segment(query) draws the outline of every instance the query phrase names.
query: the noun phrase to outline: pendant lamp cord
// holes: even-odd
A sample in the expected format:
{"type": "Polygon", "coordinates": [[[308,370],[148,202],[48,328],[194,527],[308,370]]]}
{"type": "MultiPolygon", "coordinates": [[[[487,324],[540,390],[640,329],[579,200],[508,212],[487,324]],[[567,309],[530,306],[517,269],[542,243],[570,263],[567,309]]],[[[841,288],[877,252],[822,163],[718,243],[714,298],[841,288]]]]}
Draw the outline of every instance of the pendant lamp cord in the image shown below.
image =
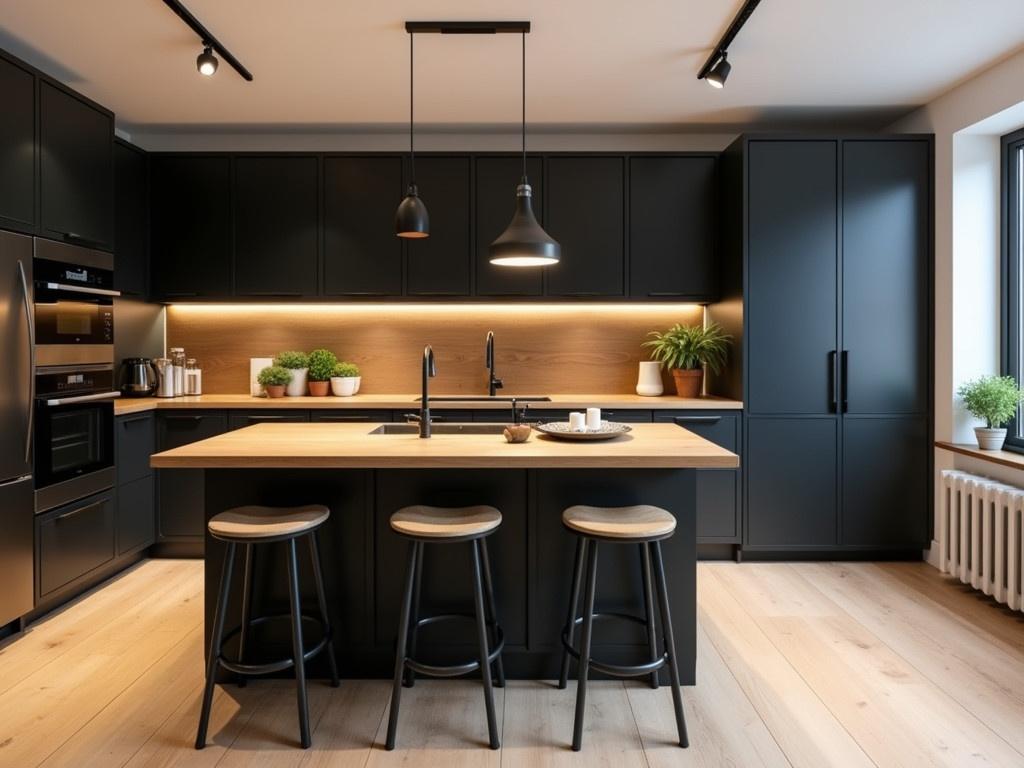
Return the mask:
{"type": "Polygon", "coordinates": [[[522,44],[522,146],[522,160],[523,170],[522,175],[525,183],[527,176],[526,141],[526,53],[525,48],[526,42],[525,31],[521,34],[522,44]]]}
{"type": "Polygon", "coordinates": [[[414,38],[415,34],[410,32],[409,36],[410,42],[410,146],[410,181],[415,185],[415,162],[414,139],[414,38]]]}

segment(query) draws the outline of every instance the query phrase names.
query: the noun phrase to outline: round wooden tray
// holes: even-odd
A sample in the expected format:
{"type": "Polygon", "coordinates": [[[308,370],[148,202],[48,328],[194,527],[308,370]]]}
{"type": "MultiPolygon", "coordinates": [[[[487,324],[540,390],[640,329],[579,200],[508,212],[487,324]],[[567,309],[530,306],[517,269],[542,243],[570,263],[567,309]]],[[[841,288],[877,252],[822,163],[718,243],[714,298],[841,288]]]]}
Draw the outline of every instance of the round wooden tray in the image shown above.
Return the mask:
{"type": "Polygon", "coordinates": [[[580,432],[571,430],[568,422],[563,421],[532,425],[534,429],[543,434],[555,439],[574,441],[599,441],[612,439],[628,433],[632,428],[625,424],[614,422],[602,421],[600,429],[580,432]]]}

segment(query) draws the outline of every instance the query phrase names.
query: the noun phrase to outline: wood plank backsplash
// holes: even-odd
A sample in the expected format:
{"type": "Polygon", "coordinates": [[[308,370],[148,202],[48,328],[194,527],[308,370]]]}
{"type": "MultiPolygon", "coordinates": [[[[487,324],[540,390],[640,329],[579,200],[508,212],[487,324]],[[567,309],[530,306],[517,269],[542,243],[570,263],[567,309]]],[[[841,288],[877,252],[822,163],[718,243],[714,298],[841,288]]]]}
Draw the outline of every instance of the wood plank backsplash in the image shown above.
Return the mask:
{"type": "MultiPolygon", "coordinates": [[[[602,305],[476,304],[415,305],[403,304],[339,305],[171,305],[167,311],[167,346],[183,346],[203,369],[204,394],[233,394],[248,391],[250,357],[270,357],[281,350],[327,348],[361,368],[363,394],[418,393],[423,345],[432,344],[438,375],[430,384],[434,394],[486,394],[487,377],[483,354],[487,330],[496,333],[497,375],[504,380],[503,394],[622,394],[635,392],[638,362],[648,357],[641,345],[650,330],[666,328],[676,322],[701,324],[704,308],[687,304],[606,304],[602,305]]],[[[666,392],[672,388],[666,377],[666,392]]]]}

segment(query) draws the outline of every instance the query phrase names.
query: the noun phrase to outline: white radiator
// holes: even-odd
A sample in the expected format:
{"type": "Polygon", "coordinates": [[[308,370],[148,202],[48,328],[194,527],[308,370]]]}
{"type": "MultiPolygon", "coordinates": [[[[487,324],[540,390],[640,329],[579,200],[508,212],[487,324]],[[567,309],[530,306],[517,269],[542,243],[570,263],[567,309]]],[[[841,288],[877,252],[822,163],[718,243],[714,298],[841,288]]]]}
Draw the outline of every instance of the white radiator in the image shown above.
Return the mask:
{"type": "Polygon", "coordinates": [[[939,568],[1015,610],[1024,610],[1022,575],[1024,515],[1024,490],[986,478],[960,471],[944,470],[942,476],[939,535],[939,568]]]}

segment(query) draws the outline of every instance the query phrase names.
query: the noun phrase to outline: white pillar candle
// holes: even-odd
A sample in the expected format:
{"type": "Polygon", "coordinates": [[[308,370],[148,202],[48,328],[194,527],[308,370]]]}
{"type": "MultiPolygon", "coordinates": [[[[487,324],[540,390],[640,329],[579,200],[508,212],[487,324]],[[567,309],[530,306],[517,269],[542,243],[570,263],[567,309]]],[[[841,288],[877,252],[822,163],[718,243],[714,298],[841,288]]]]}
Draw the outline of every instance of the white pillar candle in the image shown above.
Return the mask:
{"type": "Polygon", "coordinates": [[[596,407],[589,407],[586,411],[586,428],[590,431],[598,431],[601,427],[601,409],[596,407]]]}
{"type": "Polygon", "coordinates": [[[569,425],[571,430],[581,432],[585,430],[586,426],[586,418],[583,412],[571,412],[569,415],[569,425]]]}

